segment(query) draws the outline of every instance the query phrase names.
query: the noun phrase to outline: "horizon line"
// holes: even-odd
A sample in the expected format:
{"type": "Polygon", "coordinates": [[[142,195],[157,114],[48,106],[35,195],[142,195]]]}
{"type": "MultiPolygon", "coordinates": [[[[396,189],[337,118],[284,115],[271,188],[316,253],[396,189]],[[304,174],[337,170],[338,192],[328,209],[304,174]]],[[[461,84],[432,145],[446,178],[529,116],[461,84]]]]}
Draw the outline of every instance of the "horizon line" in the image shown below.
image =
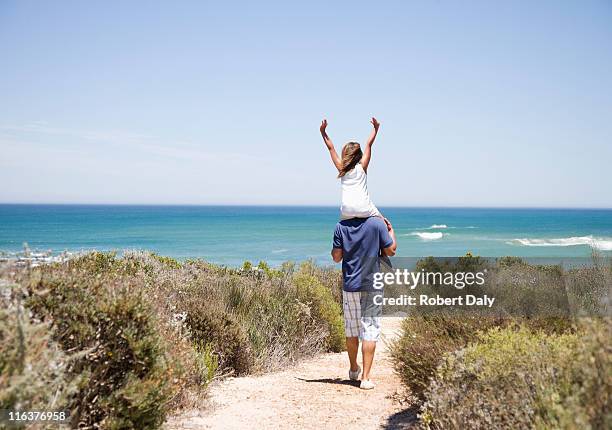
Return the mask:
{"type": "MultiPolygon", "coordinates": [[[[326,204],[249,204],[227,203],[71,203],[63,202],[59,203],[39,202],[0,202],[0,206],[109,206],[142,207],[270,207],[291,208],[289,207],[302,208],[337,208],[339,211],[339,206],[326,204]]],[[[393,209],[549,209],[582,210],[612,210],[612,206],[524,206],[520,205],[510,206],[479,206],[475,205],[457,206],[415,205],[411,206],[403,205],[378,205],[382,208],[393,209]]]]}

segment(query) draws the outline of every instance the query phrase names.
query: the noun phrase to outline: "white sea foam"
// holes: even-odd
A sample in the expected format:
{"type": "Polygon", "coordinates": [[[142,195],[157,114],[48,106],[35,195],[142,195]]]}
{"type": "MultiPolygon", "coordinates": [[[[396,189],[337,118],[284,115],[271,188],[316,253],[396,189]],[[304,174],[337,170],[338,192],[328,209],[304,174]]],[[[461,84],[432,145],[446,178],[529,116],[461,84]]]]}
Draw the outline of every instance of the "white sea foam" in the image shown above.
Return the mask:
{"type": "Polygon", "coordinates": [[[414,233],[410,233],[410,235],[417,236],[423,240],[429,241],[434,240],[438,240],[442,238],[444,234],[441,232],[412,232],[414,233]]]}
{"type": "Polygon", "coordinates": [[[434,229],[460,229],[464,228],[469,229],[474,229],[479,227],[473,226],[460,227],[454,226],[450,226],[446,224],[434,224],[428,227],[423,227],[423,229],[431,230],[434,229]]]}
{"type": "Polygon", "coordinates": [[[278,249],[276,250],[275,250],[270,251],[274,254],[283,253],[288,251],[288,249],[278,249]]]}
{"type": "Polygon", "coordinates": [[[561,247],[585,245],[591,246],[593,248],[603,251],[612,251],[612,238],[598,238],[590,235],[588,236],[547,239],[534,239],[524,238],[514,239],[511,243],[517,243],[524,246],[539,247],[561,247]]]}

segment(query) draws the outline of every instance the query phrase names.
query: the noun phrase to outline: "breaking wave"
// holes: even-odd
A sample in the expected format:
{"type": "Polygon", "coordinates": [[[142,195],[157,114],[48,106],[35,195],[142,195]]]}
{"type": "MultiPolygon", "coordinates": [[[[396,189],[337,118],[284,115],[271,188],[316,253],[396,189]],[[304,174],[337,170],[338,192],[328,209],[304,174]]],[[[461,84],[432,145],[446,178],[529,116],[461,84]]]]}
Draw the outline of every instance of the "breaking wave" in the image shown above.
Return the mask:
{"type": "Polygon", "coordinates": [[[612,238],[598,238],[591,236],[581,236],[579,237],[558,238],[550,239],[534,239],[524,238],[514,239],[511,243],[517,243],[524,246],[539,247],[563,247],[572,246],[587,245],[595,249],[603,251],[612,251],[612,238]]]}
{"type": "Polygon", "coordinates": [[[434,240],[438,240],[442,238],[444,234],[441,232],[412,232],[414,233],[410,233],[410,235],[417,236],[423,240],[430,241],[434,240]]]}

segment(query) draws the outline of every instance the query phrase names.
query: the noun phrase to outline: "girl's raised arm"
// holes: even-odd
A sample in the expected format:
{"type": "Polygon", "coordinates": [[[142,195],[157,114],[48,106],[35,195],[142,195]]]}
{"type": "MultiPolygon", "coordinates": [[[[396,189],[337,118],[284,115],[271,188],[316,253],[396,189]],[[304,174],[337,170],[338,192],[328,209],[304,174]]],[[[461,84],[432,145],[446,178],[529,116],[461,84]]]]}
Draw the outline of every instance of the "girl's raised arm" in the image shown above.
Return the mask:
{"type": "Polygon", "coordinates": [[[327,124],[327,120],[323,119],[320,127],[320,131],[323,138],[324,142],[330,153],[331,158],[334,164],[338,171],[340,171],[342,167],[341,161],[337,153],[331,140],[327,134],[326,130],[327,124]]]}
{"type": "Polygon", "coordinates": [[[374,142],[375,141],[380,123],[375,119],[377,118],[372,117],[371,122],[373,126],[373,129],[366,143],[361,161],[361,165],[366,173],[371,157],[371,149],[374,142]]]}

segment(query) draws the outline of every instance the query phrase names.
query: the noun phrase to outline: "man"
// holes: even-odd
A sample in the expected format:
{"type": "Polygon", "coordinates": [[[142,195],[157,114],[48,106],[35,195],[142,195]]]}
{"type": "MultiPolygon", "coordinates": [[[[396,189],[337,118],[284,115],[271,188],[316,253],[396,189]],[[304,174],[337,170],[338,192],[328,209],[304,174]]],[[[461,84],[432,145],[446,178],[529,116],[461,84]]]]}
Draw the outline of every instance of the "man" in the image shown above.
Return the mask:
{"type": "Polygon", "coordinates": [[[343,281],[343,308],[346,337],[346,345],[350,363],[349,380],[358,380],[361,369],[357,363],[357,357],[360,339],[362,343],[362,351],[363,371],[360,388],[365,389],[372,389],[375,385],[370,379],[370,374],[377,342],[380,335],[380,309],[372,311],[372,274],[379,270],[379,256],[394,256],[397,246],[395,234],[392,225],[388,220],[377,217],[355,218],[341,221],[336,225],[333,242],[332,257],[335,262],[342,261],[343,281]]]}

